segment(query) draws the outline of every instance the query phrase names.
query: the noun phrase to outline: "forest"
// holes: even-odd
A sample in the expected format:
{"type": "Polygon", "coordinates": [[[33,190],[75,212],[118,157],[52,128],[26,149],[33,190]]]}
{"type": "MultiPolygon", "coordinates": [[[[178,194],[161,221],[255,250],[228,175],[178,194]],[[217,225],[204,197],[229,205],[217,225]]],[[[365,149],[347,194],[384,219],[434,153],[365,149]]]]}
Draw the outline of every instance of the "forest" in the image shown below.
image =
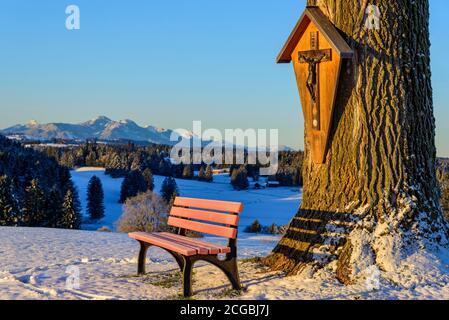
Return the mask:
{"type": "Polygon", "coordinates": [[[80,203],[76,188],[72,182],[69,168],[59,165],[55,159],[31,148],[25,148],[17,143],[0,136],[0,226],[15,226],[78,229],[81,222],[80,203]]]}
{"type": "MultiPolygon", "coordinates": [[[[125,177],[122,189],[121,204],[127,199],[138,194],[140,189],[151,190],[152,186],[139,187],[140,181],[152,181],[152,174],[183,179],[195,179],[206,182],[213,182],[213,169],[229,168],[232,184],[237,191],[247,189],[249,185],[248,179],[258,180],[258,165],[240,165],[242,166],[173,164],[169,157],[170,146],[158,145],[140,146],[132,143],[116,144],[102,144],[94,142],[87,142],[83,144],[64,148],[37,144],[24,145],[0,136],[0,226],[16,226],[62,228],[79,229],[82,222],[79,195],[71,179],[70,170],[78,167],[89,166],[106,168],[106,173],[115,178],[125,177]]],[[[300,174],[302,159],[302,152],[282,152],[279,159],[280,167],[278,174],[269,179],[278,180],[281,186],[299,186],[303,183],[300,174]]]]}
{"type": "MultiPolygon", "coordinates": [[[[154,175],[169,176],[182,179],[195,179],[194,171],[202,172],[206,175],[208,166],[205,164],[194,165],[188,164],[173,164],[169,157],[171,146],[150,144],[147,146],[138,145],[132,142],[121,144],[110,144],[98,143],[94,141],[87,141],[80,145],[62,148],[44,145],[35,145],[34,148],[42,152],[55,159],[60,165],[70,169],[87,166],[106,168],[106,173],[114,177],[125,177],[129,172],[138,170],[142,172],[149,168],[154,175]]],[[[302,186],[301,170],[302,166],[303,152],[299,151],[283,151],[279,153],[279,168],[277,174],[269,179],[279,181],[281,186],[302,186]]],[[[248,164],[246,152],[246,164],[242,165],[226,165],[220,164],[212,165],[213,169],[230,169],[230,175],[234,169],[244,169],[248,178],[257,179],[260,166],[259,164],[248,164]]],[[[207,177],[200,175],[198,179],[210,180],[210,175],[207,177]]]]}
{"type": "MultiPolygon", "coordinates": [[[[217,169],[229,168],[231,177],[231,183],[237,191],[249,188],[248,179],[258,180],[258,165],[216,165],[212,166],[196,165],[172,164],[168,156],[170,150],[170,146],[158,145],[139,146],[130,142],[126,144],[101,144],[94,142],[87,142],[80,145],[63,148],[36,144],[27,148],[0,135],[0,225],[67,228],[76,229],[80,227],[81,219],[79,197],[70,175],[70,169],[84,166],[105,167],[107,173],[113,177],[125,177],[122,199],[117,199],[123,203],[126,199],[137,194],[140,187],[134,187],[141,180],[152,181],[148,176],[153,174],[182,179],[196,179],[207,182],[213,182],[212,168],[217,169]],[[194,171],[199,171],[198,175],[194,176],[194,171]]],[[[301,173],[303,157],[303,152],[280,152],[278,174],[268,179],[278,181],[281,186],[303,186],[301,173]]],[[[437,159],[437,175],[441,191],[441,205],[446,217],[449,218],[449,159],[437,159]]]]}

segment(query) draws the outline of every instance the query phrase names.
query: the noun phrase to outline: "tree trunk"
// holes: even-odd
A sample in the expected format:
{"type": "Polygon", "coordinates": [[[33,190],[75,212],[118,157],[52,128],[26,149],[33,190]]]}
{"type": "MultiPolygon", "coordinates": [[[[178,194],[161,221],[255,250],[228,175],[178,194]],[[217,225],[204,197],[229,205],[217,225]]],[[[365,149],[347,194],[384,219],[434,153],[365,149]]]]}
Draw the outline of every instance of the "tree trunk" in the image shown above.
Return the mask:
{"type": "MultiPolygon", "coordinates": [[[[303,171],[304,183],[302,205],[290,225],[286,234],[265,262],[274,269],[295,273],[310,263],[320,267],[338,259],[336,271],[338,279],[345,283],[351,283],[362,270],[374,265],[385,271],[395,270],[399,261],[411,250],[426,247],[434,243],[447,244],[448,226],[441,213],[436,176],[435,122],[433,114],[430,61],[429,20],[429,5],[427,0],[369,0],[370,4],[378,5],[381,14],[379,31],[364,29],[364,16],[368,0],[309,0],[308,5],[317,5],[341,32],[355,52],[355,58],[343,65],[328,154],[325,165],[317,165],[312,162],[309,147],[306,143],[303,171]]],[[[310,128],[305,127],[306,135],[310,128]]]]}

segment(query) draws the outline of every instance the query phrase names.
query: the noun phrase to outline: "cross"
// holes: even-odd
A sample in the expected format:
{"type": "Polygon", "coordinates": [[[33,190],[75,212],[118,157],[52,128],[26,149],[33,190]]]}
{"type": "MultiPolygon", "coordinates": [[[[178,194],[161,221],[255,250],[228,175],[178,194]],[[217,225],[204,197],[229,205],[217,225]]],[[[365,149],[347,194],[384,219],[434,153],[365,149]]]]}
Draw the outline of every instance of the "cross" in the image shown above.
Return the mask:
{"type": "Polygon", "coordinates": [[[308,78],[306,84],[308,90],[311,96],[312,102],[312,125],[313,129],[318,130],[321,128],[320,121],[319,76],[319,64],[322,62],[331,61],[331,49],[319,50],[319,42],[318,44],[319,35],[318,31],[310,33],[310,51],[299,51],[299,63],[309,63],[308,78]]]}

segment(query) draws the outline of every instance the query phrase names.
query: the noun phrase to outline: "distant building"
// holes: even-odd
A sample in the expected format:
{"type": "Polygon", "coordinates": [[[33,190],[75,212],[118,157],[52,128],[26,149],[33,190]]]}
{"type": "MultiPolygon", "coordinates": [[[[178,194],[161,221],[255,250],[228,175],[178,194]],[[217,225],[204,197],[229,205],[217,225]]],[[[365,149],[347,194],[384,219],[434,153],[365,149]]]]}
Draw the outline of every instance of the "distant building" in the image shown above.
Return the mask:
{"type": "Polygon", "coordinates": [[[268,181],[267,183],[267,187],[270,188],[275,188],[280,187],[280,182],[278,181],[268,181]]]}
{"type": "Polygon", "coordinates": [[[216,175],[228,173],[231,171],[227,168],[223,168],[225,169],[213,169],[212,171],[213,175],[216,175]]]}

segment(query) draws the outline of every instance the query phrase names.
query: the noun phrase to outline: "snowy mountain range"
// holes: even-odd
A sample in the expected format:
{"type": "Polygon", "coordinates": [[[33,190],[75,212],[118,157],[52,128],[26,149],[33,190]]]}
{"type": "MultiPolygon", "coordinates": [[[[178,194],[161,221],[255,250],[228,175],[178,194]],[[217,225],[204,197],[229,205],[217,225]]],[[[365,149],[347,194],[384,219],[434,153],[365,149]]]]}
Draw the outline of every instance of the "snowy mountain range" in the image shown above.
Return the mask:
{"type": "MultiPolygon", "coordinates": [[[[55,139],[67,140],[84,141],[87,139],[96,139],[100,141],[120,141],[127,140],[139,142],[146,142],[165,145],[173,145],[179,142],[183,138],[188,140],[195,139],[201,139],[189,131],[179,132],[174,130],[158,128],[153,126],[140,126],[131,119],[116,121],[104,116],[100,116],[91,120],[77,124],[61,123],[55,123],[41,124],[34,120],[29,121],[27,124],[20,124],[0,130],[0,134],[16,140],[25,140],[48,141],[55,139]],[[176,141],[171,140],[172,134],[176,141]]],[[[295,151],[295,149],[283,145],[277,150],[284,151],[295,151]]],[[[212,141],[202,141],[203,146],[212,141]]],[[[224,141],[223,145],[228,145],[224,141]]]]}
{"type": "MultiPolygon", "coordinates": [[[[74,140],[78,140],[95,139],[107,141],[122,140],[142,141],[158,144],[172,145],[177,141],[171,141],[170,138],[173,132],[178,139],[182,136],[172,130],[158,128],[151,126],[142,127],[131,120],[125,120],[115,121],[103,116],[93,119],[79,124],[57,123],[40,124],[36,121],[32,120],[25,124],[20,124],[1,130],[0,133],[7,136],[21,136],[26,139],[35,140],[49,140],[53,139],[74,140]]],[[[191,135],[185,138],[191,139],[191,135]]]]}

